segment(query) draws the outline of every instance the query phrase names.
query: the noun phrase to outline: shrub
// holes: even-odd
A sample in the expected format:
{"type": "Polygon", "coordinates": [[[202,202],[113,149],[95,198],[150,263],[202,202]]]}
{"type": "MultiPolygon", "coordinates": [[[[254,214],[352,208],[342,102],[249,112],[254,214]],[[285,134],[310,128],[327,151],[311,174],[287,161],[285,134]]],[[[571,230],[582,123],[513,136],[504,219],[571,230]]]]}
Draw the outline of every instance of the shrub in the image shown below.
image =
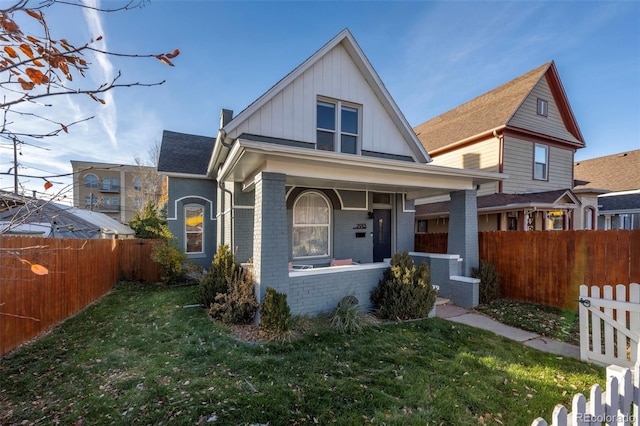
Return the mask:
{"type": "Polygon", "coordinates": [[[209,313],[212,317],[228,324],[247,324],[252,322],[259,306],[254,292],[253,278],[250,272],[238,269],[229,283],[227,293],[217,293],[214,301],[211,305],[209,313]]]}
{"type": "Polygon", "coordinates": [[[290,310],[287,302],[287,298],[286,294],[279,293],[274,289],[269,286],[266,290],[266,296],[260,307],[260,330],[268,337],[274,339],[283,338],[291,329],[292,322],[290,310]]]}
{"type": "Polygon", "coordinates": [[[371,300],[376,307],[376,314],[382,319],[405,320],[427,317],[435,303],[437,292],[431,284],[430,270],[427,264],[423,261],[416,267],[410,255],[406,252],[393,255],[391,266],[384,274],[383,278],[371,295],[371,300]]]}
{"type": "Polygon", "coordinates": [[[472,277],[480,279],[479,298],[479,304],[487,304],[499,299],[500,295],[499,280],[499,275],[496,269],[495,265],[489,263],[481,259],[479,267],[472,270],[472,277]]]}
{"type": "Polygon", "coordinates": [[[331,315],[329,319],[330,324],[340,333],[346,334],[359,332],[372,323],[371,318],[360,310],[358,304],[358,300],[353,296],[347,296],[341,299],[336,308],[331,315]]]}
{"type": "Polygon", "coordinates": [[[208,308],[211,304],[215,302],[216,297],[219,293],[223,294],[227,293],[229,285],[236,273],[241,267],[235,262],[233,254],[227,245],[220,245],[215,255],[210,269],[200,282],[198,300],[200,304],[208,308]]]}
{"type": "Polygon", "coordinates": [[[151,259],[159,264],[160,268],[160,279],[168,284],[173,284],[177,282],[182,275],[182,263],[187,257],[177,248],[174,240],[169,240],[166,242],[160,242],[154,245],[151,256],[151,259]]]}

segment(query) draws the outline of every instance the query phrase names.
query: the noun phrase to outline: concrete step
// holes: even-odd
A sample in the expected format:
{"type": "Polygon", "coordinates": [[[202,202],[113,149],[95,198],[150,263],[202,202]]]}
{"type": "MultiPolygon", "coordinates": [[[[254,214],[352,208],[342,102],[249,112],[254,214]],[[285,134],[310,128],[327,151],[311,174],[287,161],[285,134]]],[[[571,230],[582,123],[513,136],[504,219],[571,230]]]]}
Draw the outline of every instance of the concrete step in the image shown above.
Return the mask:
{"type": "Polygon", "coordinates": [[[450,303],[450,299],[438,297],[437,298],[435,303],[437,307],[438,306],[445,305],[450,303]]]}

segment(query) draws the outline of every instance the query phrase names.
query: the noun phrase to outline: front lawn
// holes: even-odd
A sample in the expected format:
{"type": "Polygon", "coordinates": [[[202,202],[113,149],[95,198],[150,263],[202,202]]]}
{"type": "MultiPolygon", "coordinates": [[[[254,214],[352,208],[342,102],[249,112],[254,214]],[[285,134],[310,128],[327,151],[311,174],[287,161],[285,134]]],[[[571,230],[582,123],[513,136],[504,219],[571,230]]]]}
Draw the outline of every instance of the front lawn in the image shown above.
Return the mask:
{"type": "Polygon", "coordinates": [[[255,424],[283,425],[296,424],[476,425],[481,424],[526,425],[539,415],[549,419],[555,403],[569,404],[574,392],[587,393],[592,383],[603,383],[604,369],[542,353],[487,332],[437,318],[375,327],[357,335],[344,335],[319,327],[290,342],[249,345],[232,339],[224,327],[210,320],[203,309],[182,307],[196,302],[196,287],[169,287],[122,283],[109,295],[31,345],[24,346],[0,361],[0,424],[227,424],[232,425],[255,424]]]}

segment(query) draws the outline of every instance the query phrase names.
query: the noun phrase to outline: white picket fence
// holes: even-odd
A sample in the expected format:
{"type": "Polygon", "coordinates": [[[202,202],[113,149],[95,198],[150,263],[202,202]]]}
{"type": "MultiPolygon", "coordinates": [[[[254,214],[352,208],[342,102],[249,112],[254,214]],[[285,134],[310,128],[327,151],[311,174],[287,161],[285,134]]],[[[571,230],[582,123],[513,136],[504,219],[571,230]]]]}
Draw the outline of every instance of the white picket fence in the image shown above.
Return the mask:
{"type": "Polygon", "coordinates": [[[615,292],[612,286],[604,286],[601,290],[597,287],[580,286],[580,302],[579,306],[580,326],[580,351],[582,360],[606,365],[613,364],[625,367],[633,367],[638,360],[640,337],[640,285],[634,282],[628,286],[622,285],[616,285],[615,292]]]}
{"type": "MultiPolygon", "coordinates": [[[[602,288],[581,286],[579,311],[580,321],[580,351],[582,360],[609,365],[606,370],[606,387],[604,391],[599,384],[592,385],[588,401],[582,393],[574,395],[570,412],[562,405],[557,405],[553,411],[551,426],[618,425],[640,426],[640,361],[638,357],[640,350],[640,284],[633,283],[628,286],[618,285],[614,290],[610,285],[602,288]]],[[[544,419],[538,418],[532,422],[532,426],[550,426],[544,419]]]]}
{"type": "Polygon", "coordinates": [[[620,367],[613,365],[608,367],[606,371],[606,390],[602,389],[599,384],[595,384],[591,387],[589,400],[582,394],[575,394],[572,401],[571,413],[568,413],[567,408],[562,405],[557,405],[553,411],[551,425],[542,418],[536,418],[530,426],[562,426],[615,425],[640,426],[638,411],[640,404],[640,363],[632,369],[620,367]]]}

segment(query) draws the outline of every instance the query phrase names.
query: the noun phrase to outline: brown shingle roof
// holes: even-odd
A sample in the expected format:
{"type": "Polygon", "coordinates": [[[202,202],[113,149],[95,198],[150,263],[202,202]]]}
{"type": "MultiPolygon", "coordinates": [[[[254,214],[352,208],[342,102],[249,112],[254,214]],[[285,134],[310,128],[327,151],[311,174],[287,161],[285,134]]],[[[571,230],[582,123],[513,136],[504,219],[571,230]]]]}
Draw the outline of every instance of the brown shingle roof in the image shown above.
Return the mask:
{"type": "Polygon", "coordinates": [[[640,149],[581,161],[574,163],[574,179],[578,181],[574,189],[584,189],[588,188],[607,189],[613,191],[622,191],[640,189],[640,149]]]}
{"type": "Polygon", "coordinates": [[[543,65],[461,105],[443,114],[415,127],[414,130],[420,140],[429,153],[454,143],[505,125],[554,62],[549,62],[543,65]]]}

